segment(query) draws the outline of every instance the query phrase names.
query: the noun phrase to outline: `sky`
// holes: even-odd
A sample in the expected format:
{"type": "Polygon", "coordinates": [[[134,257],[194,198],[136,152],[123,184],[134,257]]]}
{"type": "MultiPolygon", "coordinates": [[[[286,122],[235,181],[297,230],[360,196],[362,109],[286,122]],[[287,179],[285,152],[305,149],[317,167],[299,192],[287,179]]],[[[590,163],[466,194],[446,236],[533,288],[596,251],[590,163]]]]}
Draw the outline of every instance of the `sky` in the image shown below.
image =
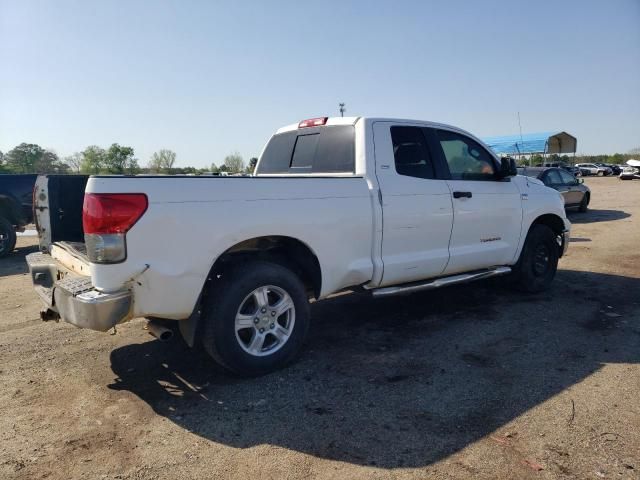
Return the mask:
{"type": "Polygon", "coordinates": [[[276,128],[311,117],[338,115],[338,102],[346,102],[346,115],[421,119],[453,124],[480,136],[518,133],[518,111],[523,132],[564,130],[577,137],[579,154],[623,153],[640,145],[640,0],[332,1],[98,1],[58,1],[0,0],[0,151],[6,152],[21,142],[36,143],[65,157],[93,144],[106,147],[115,142],[134,147],[140,165],[145,166],[153,152],[165,147],[177,152],[176,166],[208,167],[212,162],[220,165],[227,154],[237,151],[246,159],[257,155],[276,128]]]}

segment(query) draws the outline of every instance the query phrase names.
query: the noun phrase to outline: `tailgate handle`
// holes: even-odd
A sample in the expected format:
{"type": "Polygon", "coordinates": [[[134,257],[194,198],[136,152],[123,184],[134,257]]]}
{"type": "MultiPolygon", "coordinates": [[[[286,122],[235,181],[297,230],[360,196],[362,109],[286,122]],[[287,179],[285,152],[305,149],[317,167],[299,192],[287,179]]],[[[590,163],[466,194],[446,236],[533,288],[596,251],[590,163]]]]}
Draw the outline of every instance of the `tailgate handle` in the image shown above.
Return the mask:
{"type": "Polygon", "coordinates": [[[454,191],[453,193],[453,197],[456,198],[472,198],[472,192],[468,192],[454,191]]]}

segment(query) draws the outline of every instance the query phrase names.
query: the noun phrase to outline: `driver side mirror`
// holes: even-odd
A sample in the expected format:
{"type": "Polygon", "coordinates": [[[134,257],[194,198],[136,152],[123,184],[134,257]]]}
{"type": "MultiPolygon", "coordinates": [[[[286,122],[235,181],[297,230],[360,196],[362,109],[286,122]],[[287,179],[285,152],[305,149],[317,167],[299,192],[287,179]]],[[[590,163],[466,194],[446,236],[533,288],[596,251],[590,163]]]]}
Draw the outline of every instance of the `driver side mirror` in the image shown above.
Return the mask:
{"type": "Polygon", "coordinates": [[[582,184],[584,183],[584,179],[580,178],[576,178],[577,185],[578,184],[582,184]]]}
{"type": "Polygon", "coordinates": [[[510,157],[502,157],[500,163],[500,168],[498,172],[498,178],[502,179],[514,176],[518,174],[516,166],[516,163],[514,159],[510,157]]]}

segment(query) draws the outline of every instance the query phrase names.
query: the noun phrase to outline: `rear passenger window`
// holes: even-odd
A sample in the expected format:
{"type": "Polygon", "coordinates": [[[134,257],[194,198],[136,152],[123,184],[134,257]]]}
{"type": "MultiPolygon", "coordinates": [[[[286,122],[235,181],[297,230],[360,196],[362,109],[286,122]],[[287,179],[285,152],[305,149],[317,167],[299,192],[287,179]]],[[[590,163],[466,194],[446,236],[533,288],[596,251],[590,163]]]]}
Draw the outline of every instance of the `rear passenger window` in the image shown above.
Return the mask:
{"type": "Polygon", "coordinates": [[[341,125],[299,129],[274,135],[265,148],[257,168],[256,174],[331,173],[354,173],[355,167],[354,127],[341,125]]]}
{"type": "Polygon", "coordinates": [[[395,163],[396,172],[401,175],[427,179],[433,179],[435,176],[433,164],[422,129],[417,127],[395,126],[391,128],[391,134],[395,163]]]}

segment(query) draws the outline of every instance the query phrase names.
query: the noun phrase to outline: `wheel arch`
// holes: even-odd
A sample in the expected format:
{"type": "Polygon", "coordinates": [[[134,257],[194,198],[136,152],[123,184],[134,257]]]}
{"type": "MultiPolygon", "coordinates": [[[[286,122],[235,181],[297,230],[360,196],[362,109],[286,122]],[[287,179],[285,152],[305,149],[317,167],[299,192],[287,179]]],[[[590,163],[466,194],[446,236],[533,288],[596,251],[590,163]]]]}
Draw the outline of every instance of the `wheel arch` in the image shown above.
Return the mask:
{"type": "Polygon", "coordinates": [[[322,271],[317,255],[306,243],[294,237],[275,235],[266,235],[240,241],[226,249],[214,262],[207,276],[193,311],[189,318],[178,322],[183,337],[189,345],[193,346],[198,332],[203,300],[212,284],[223,276],[225,271],[237,265],[254,261],[266,261],[275,263],[291,270],[299,277],[310,297],[319,298],[322,286],[322,271]]]}
{"type": "MultiPolygon", "coordinates": [[[[550,228],[554,233],[561,241],[558,246],[559,250],[559,257],[562,257],[564,250],[562,242],[563,237],[562,235],[565,229],[565,224],[563,219],[559,216],[555,214],[551,213],[547,213],[536,217],[530,225],[527,231],[527,235],[532,228],[536,225],[544,225],[550,228]]],[[[525,239],[526,242],[526,236],[525,239]]]]}
{"type": "Polygon", "coordinates": [[[272,235],[267,235],[244,240],[228,248],[217,258],[212,267],[209,277],[220,275],[229,266],[256,260],[269,261],[291,269],[297,274],[309,292],[317,299],[320,295],[322,284],[322,274],[320,265],[317,255],[307,244],[296,238],[288,236],[272,235]]]}

